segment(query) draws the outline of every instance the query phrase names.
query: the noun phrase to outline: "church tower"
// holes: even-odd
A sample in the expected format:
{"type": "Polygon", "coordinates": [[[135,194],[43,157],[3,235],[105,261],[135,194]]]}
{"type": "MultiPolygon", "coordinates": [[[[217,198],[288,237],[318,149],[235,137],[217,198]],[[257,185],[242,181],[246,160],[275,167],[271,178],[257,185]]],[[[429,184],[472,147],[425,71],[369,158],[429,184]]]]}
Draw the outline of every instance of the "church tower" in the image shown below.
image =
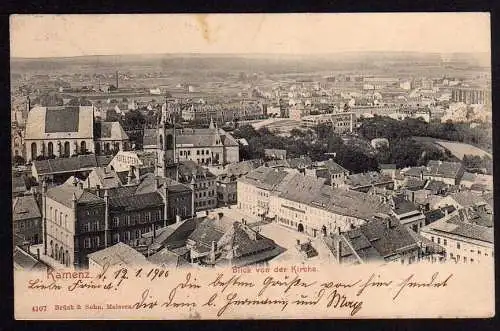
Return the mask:
{"type": "Polygon", "coordinates": [[[170,178],[178,181],[178,160],[176,152],[176,136],[175,117],[171,115],[168,109],[167,98],[164,105],[162,108],[161,116],[158,123],[157,136],[157,175],[170,178]]]}

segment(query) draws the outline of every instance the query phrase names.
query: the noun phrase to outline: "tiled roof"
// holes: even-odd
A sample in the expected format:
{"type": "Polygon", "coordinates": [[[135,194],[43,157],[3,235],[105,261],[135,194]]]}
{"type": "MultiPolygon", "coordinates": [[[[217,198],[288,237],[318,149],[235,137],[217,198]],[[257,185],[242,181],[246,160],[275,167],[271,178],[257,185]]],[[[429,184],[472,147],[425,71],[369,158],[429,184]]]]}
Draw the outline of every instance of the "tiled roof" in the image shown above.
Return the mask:
{"type": "Polygon", "coordinates": [[[372,171],[371,172],[355,174],[349,175],[346,180],[346,183],[352,187],[356,188],[357,187],[363,187],[367,186],[380,184],[393,182],[392,178],[384,174],[378,172],[372,171]]]}
{"type": "Polygon", "coordinates": [[[85,189],[80,188],[78,185],[76,186],[68,184],[63,184],[58,186],[47,189],[47,197],[52,199],[66,206],[67,207],[72,208],[73,200],[73,195],[75,195],[77,200],[77,204],[97,204],[104,203],[104,200],[100,198],[96,195],[85,189]]]}
{"type": "Polygon", "coordinates": [[[72,139],[77,138],[81,139],[88,138],[93,138],[93,108],[90,106],[74,107],[76,106],[62,106],[60,107],[35,107],[29,112],[26,127],[26,139],[33,139],[37,140],[46,139],[72,139]]]}
{"type": "MultiPolygon", "coordinates": [[[[79,155],[75,157],[63,158],[58,158],[39,161],[32,161],[37,171],[38,175],[45,175],[86,170],[89,170],[95,167],[99,167],[96,156],[93,154],[86,155],[79,155]]],[[[100,159],[101,162],[105,160],[100,159]]]]}
{"type": "Polygon", "coordinates": [[[200,224],[199,224],[193,232],[189,235],[189,239],[194,241],[199,248],[203,247],[205,250],[210,248],[213,241],[217,243],[225,233],[223,229],[216,227],[212,219],[207,219],[200,224]]]}
{"type": "Polygon", "coordinates": [[[196,162],[189,160],[179,162],[178,170],[179,174],[179,180],[182,182],[187,183],[191,181],[191,178],[194,174],[196,177],[205,178],[203,177],[210,178],[215,178],[215,175],[213,174],[207,169],[199,165],[196,162]]]}
{"type": "Polygon", "coordinates": [[[434,180],[429,180],[425,186],[425,189],[430,190],[434,192],[438,192],[448,187],[449,186],[445,183],[441,181],[434,180]]]}
{"type": "Polygon", "coordinates": [[[427,166],[424,171],[424,175],[433,176],[439,176],[447,178],[457,178],[460,170],[463,168],[462,164],[458,162],[448,162],[432,160],[428,162],[427,166]]]}
{"type": "Polygon", "coordinates": [[[285,171],[281,171],[274,169],[262,166],[252,171],[245,176],[239,179],[243,182],[248,183],[265,190],[271,190],[275,188],[284,179],[287,174],[285,171]]]}
{"type": "Polygon", "coordinates": [[[234,163],[229,164],[227,167],[227,176],[231,176],[233,175],[238,176],[247,174],[254,169],[255,169],[261,165],[262,165],[262,160],[258,159],[256,160],[250,160],[234,163]]]}
{"type": "Polygon", "coordinates": [[[20,248],[15,246],[13,254],[14,268],[16,269],[25,270],[29,271],[30,270],[45,268],[46,266],[43,262],[39,261],[35,258],[20,248]]]}
{"type": "Polygon", "coordinates": [[[416,249],[418,246],[416,241],[405,226],[400,224],[396,220],[391,220],[391,226],[387,225],[388,220],[373,220],[364,224],[357,228],[345,232],[340,235],[336,234],[332,235],[332,239],[326,241],[328,246],[336,255],[336,242],[341,239],[341,249],[342,257],[346,257],[355,254],[364,262],[383,259],[390,259],[390,257],[403,252],[409,249],[416,249]]]}
{"type": "Polygon", "coordinates": [[[462,191],[464,192],[459,192],[450,194],[450,197],[454,200],[460,205],[466,208],[469,207],[476,205],[482,205],[487,204],[486,200],[482,197],[475,194],[467,191],[462,191]]]}
{"type": "MultiPolygon", "coordinates": [[[[122,181],[115,171],[104,167],[96,167],[93,171],[95,176],[98,178],[102,189],[117,187],[122,185],[122,183],[126,183],[126,180],[122,181]]],[[[91,176],[92,174],[88,175],[91,176]]]]}
{"type": "Polygon", "coordinates": [[[456,210],[455,207],[451,206],[447,206],[445,207],[430,211],[424,213],[426,221],[426,225],[434,222],[446,216],[446,211],[449,215],[450,214],[456,210]]]}
{"type": "Polygon", "coordinates": [[[457,211],[447,217],[442,218],[424,227],[421,231],[434,231],[447,233],[461,237],[485,242],[489,243],[493,243],[494,235],[493,228],[474,224],[468,223],[464,214],[457,211]]]}
{"type": "Polygon", "coordinates": [[[393,210],[396,215],[402,215],[411,212],[415,211],[419,211],[419,209],[415,204],[410,201],[407,200],[402,197],[392,197],[393,206],[393,210]]]}
{"type": "Polygon", "coordinates": [[[324,165],[328,170],[331,175],[334,174],[344,173],[348,173],[349,171],[341,166],[339,164],[332,160],[328,160],[323,163],[324,165]]]}
{"type": "Polygon", "coordinates": [[[24,195],[26,196],[21,196],[14,199],[13,210],[13,221],[17,221],[26,219],[41,218],[41,213],[37,203],[33,195],[24,195]]]}
{"type": "Polygon", "coordinates": [[[249,228],[249,227],[238,222],[233,222],[233,231],[231,241],[231,247],[233,247],[233,251],[234,255],[233,258],[237,258],[257,253],[266,250],[272,250],[276,245],[272,240],[261,235],[257,233],[252,229],[249,228]],[[249,236],[249,232],[251,233],[249,236]]]}
{"type": "Polygon", "coordinates": [[[290,168],[294,168],[297,169],[310,167],[312,165],[312,161],[310,157],[299,157],[297,158],[287,159],[288,165],[290,168]]]}
{"type": "Polygon", "coordinates": [[[15,193],[22,193],[26,191],[27,189],[24,178],[23,176],[12,176],[12,192],[15,193]]]}
{"type": "Polygon", "coordinates": [[[167,248],[164,248],[159,251],[148,258],[148,261],[154,264],[165,267],[171,267],[176,268],[183,264],[188,262],[181,256],[173,252],[167,248]]]}
{"type": "Polygon", "coordinates": [[[126,211],[135,210],[140,210],[152,207],[164,206],[163,197],[157,192],[150,192],[152,193],[137,194],[126,196],[122,196],[114,197],[109,199],[110,208],[117,210],[128,210],[126,211]]]}
{"type": "Polygon", "coordinates": [[[166,183],[168,192],[184,192],[191,191],[191,188],[188,186],[180,183],[172,179],[168,178],[158,177],[152,173],[148,173],[141,177],[139,185],[137,187],[136,193],[139,194],[153,192],[157,191],[156,182],[157,180],[160,188],[162,188],[166,183]]]}
{"type": "Polygon", "coordinates": [[[408,176],[413,177],[420,178],[424,171],[425,171],[426,167],[422,166],[418,167],[412,167],[406,168],[401,170],[401,174],[406,177],[408,176]]]}
{"type": "Polygon", "coordinates": [[[362,219],[369,219],[376,213],[388,213],[390,210],[388,205],[380,202],[377,198],[365,193],[349,190],[335,188],[325,185],[325,179],[306,176],[296,173],[292,173],[287,175],[280,185],[276,186],[276,190],[282,198],[302,203],[331,211],[340,215],[350,216],[362,219]]]}
{"type": "Polygon", "coordinates": [[[55,109],[48,108],[46,109],[45,124],[45,132],[48,133],[73,132],[77,132],[79,125],[79,106],[67,106],[63,108],[53,108],[55,109]]]}
{"type": "Polygon", "coordinates": [[[131,247],[123,243],[119,242],[119,243],[88,255],[88,258],[96,263],[101,266],[108,264],[112,266],[118,265],[133,266],[148,264],[148,262],[144,255],[141,254],[131,247]]]}

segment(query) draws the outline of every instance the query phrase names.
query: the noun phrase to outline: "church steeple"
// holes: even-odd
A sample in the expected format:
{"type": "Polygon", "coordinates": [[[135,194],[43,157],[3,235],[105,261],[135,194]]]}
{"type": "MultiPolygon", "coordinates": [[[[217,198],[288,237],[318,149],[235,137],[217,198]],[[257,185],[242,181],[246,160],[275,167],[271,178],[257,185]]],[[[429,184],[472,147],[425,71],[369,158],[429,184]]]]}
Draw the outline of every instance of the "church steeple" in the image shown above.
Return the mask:
{"type": "Polygon", "coordinates": [[[165,103],[162,108],[162,112],[158,127],[157,152],[158,175],[171,178],[177,180],[178,176],[178,162],[176,154],[176,128],[175,117],[170,114],[168,107],[168,101],[166,96],[165,98],[165,103]]]}

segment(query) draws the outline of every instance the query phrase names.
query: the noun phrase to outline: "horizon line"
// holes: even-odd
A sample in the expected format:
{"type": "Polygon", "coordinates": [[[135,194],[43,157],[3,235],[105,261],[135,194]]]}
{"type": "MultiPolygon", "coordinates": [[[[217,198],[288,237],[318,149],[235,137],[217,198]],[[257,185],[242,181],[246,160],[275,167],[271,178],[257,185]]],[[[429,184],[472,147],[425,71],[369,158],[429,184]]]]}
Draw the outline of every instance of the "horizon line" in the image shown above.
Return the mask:
{"type": "Polygon", "coordinates": [[[239,53],[193,52],[150,53],[138,53],[106,54],[95,54],[75,55],[30,57],[22,56],[11,56],[10,59],[23,60],[33,60],[56,59],[82,58],[85,57],[100,57],[123,56],[151,56],[174,55],[184,55],[197,56],[201,55],[214,56],[232,56],[236,57],[251,56],[309,56],[313,57],[316,56],[335,55],[353,53],[393,53],[431,54],[447,55],[458,54],[491,54],[491,51],[473,52],[453,51],[455,52],[445,51],[427,51],[405,50],[372,50],[374,51],[366,50],[359,51],[351,50],[353,51],[346,50],[346,51],[315,53],[281,53],[277,52],[263,53],[239,53]]]}

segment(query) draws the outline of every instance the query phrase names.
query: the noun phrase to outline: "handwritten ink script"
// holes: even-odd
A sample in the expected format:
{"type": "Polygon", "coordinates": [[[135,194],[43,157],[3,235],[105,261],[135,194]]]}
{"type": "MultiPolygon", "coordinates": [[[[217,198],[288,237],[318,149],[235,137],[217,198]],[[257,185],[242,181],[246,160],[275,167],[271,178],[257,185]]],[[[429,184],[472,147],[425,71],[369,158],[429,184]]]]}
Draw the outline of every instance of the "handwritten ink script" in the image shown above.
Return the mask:
{"type": "Polygon", "coordinates": [[[243,311],[273,311],[279,314],[292,314],[298,310],[336,311],[335,316],[356,317],[362,314],[363,310],[377,305],[380,299],[388,300],[395,305],[409,296],[427,295],[431,291],[440,291],[452,286],[455,278],[453,273],[440,271],[415,273],[410,272],[394,275],[381,272],[373,272],[356,276],[351,275],[320,272],[318,267],[308,266],[253,267],[203,270],[193,269],[168,269],[153,267],[121,268],[112,268],[105,266],[99,271],[78,271],[50,270],[27,279],[24,285],[24,291],[45,296],[59,295],[68,301],[48,304],[34,304],[30,310],[41,314],[47,312],[90,311],[122,311],[147,313],[176,312],[187,314],[192,317],[203,312],[215,318],[228,318],[243,311]],[[73,300],[68,294],[85,297],[87,301],[73,300]],[[92,301],[93,297],[102,299],[92,301]]]}

